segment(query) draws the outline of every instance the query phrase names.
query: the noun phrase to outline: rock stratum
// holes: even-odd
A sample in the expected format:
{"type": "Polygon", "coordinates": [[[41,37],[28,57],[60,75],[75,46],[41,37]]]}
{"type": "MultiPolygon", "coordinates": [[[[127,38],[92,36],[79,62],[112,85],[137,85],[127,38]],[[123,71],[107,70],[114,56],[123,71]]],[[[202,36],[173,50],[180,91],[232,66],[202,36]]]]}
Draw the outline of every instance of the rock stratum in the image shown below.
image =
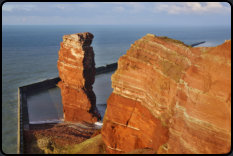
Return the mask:
{"type": "Polygon", "coordinates": [[[57,64],[58,69],[61,80],[58,84],[61,90],[62,101],[63,105],[64,119],[66,121],[74,121],[72,122],[82,121],[86,122],[93,123],[100,120],[100,116],[96,107],[96,97],[93,91],[92,85],[93,85],[95,78],[95,65],[93,48],[90,46],[92,42],[94,36],[90,33],[86,32],[84,33],[80,33],[68,35],[63,35],[63,42],[60,43],[59,58],[57,64]]]}
{"type": "Polygon", "coordinates": [[[191,47],[186,45],[182,42],[165,37],[158,37],[149,33],[147,35],[136,41],[131,46],[127,53],[118,59],[118,67],[115,73],[111,76],[113,91],[107,102],[107,109],[104,118],[101,134],[108,153],[127,153],[136,149],[152,149],[157,153],[226,153],[230,152],[231,146],[231,42],[229,39],[219,46],[213,47],[191,47]]]}

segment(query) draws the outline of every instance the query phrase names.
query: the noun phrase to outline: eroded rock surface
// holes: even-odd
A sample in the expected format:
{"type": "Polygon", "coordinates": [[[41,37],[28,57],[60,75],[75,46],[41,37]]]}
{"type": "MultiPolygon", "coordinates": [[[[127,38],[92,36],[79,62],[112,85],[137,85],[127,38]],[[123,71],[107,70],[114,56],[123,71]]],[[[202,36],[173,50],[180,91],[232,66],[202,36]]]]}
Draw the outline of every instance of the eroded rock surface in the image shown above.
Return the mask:
{"type": "Polygon", "coordinates": [[[226,153],[230,151],[231,143],[231,41],[227,41],[221,45],[216,47],[202,47],[192,48],[179,41],[163,37],[157,37],[151,34],[147,35],[136,41],[130,48],[118,61],[118,69],[112,76],[112,82],[113,92],[108,100],[102,131],[102,136],[106,146],[106,150],[110,153],[126,153],[138,149],[148,148],[153,149],[158,153],[226,153]]]}
{"type": "Polygon", "coordinates": [[[96,107],[96,97],[93,91],[92,86],[94,82],[95,78],[95,65],[93,48],[91,46],[92,40],[94,36],[90,33],[86,32],[87,33],[82,33],[67,35],[63,35],[63,42],[61,43],[61,47],[59,51],[59,58],[57,64],[59,75],[62,81],[59,82],[58,85],[61,89],[62,101],[63,105],[64,117],[65,121],[83,121],[93,123],[100,119],[100,116],[96,107]]]}

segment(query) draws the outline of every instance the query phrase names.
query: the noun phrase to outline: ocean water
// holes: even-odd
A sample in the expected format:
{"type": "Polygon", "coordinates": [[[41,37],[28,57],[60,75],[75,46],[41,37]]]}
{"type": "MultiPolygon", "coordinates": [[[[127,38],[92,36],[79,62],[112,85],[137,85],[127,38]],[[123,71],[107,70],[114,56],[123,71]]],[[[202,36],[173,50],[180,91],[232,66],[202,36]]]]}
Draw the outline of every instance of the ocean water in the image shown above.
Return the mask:
{"type": "MultiPolygon", "coordinates": [[[[45,89],[41,91],[37,91],[27,94],[27,103],[28,107],[29,123],[32,124],[40,123],[57,122],[64,121],[63,114],[63,109],[62,102],[61,91],[59,87],[53,87],[55,88],[45,89]]],[[[111,76],[114,72],[108,72],[108,73],[97,75],[95,77],[95,82],[93,85],[93,90],[97,98],[96,101],[96,105],[99,112],[102,118],[101,121],[103,121],[104,113],[105,115],[106,105],[107,107],[106,102],[113,90],[111,86],[111,76]]]]}
{"type": "MultiPolygon", "coordinates": [[[[39,26],[3,26],[2,29],[2,150],[6,153],[16,153],[17,149],[17,89],[18,87],[58,76],[57,65],[58,53],[60,44],[63,35],[82,32],[90,32],[94,34],[94,37],[92,45],[95,53],[95,57],[96,67],[112,63],[117,61],[119,57],[126,53],[126,51],[135,40],[139,39],[148,33],[154,34],[158,36],[167,36],[182,41],[187,44],[190,44],[201,41],[205,41],[207,42],[199,46],[215,46],[222,43],[226,40],[231,38],[231,31],[230,27],[179,27],[175,27],[167,26],[163,27],[151,26],[112,26],[108,25],[100,26],[87,26],[83,25],[77,26],[39,26]]],[[[105,97],[97,97],[97,101],[100,100],[100,104],[106,103],[105,98],[106,100],[110,93],[105,95],[105,97]]],[[[109,87],[104,88],[108,91],[109,87]]],[[[108,86],[112,84],[103,84],[108,86]]]]}

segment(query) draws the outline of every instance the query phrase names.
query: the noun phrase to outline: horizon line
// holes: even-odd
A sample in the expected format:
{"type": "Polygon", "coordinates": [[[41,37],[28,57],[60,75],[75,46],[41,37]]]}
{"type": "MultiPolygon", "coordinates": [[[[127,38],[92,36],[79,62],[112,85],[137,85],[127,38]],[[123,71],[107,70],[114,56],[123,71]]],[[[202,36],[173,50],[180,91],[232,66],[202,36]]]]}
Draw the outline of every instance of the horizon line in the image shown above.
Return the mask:
{"type": "Polygon", "coordinates": [[[216,25],[167,25],[169,24],[165,25],[167,24],[162,25],[156,24],[158,25],[154,24],[2,24],[2,26],[170,26],[168,27],[177,26],[224,26],[231,27],[231,25],[220,25],[222,24],[216,25]]]}

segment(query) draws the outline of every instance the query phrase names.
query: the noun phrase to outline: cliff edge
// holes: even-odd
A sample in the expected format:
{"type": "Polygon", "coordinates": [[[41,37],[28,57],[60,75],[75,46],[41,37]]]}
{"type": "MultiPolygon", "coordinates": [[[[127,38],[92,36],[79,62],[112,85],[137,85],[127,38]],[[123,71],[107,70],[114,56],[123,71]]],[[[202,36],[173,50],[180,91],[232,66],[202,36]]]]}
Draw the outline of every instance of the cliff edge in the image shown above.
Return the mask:
{"type": "Polygon", "coordinates": [[[165,37],[158,37],[148,33],[147,35],[136,41],[131,46],[127,53],[118,59],[118,66],[117,70],[112,76],[112,82],[113,92],[110,96],[107,102],[107,109],[104,118],[102,132],[102,137],[106,146],[106,150],[110,153],[126,153],[138,149],[148,148],[153,149],[158,153],[226,153],[230,151],[231,145],[231,40],[226,41],[221,45],[214,47],[199,47],[193,48],[180,41],[175,40],[165,37]]]}

